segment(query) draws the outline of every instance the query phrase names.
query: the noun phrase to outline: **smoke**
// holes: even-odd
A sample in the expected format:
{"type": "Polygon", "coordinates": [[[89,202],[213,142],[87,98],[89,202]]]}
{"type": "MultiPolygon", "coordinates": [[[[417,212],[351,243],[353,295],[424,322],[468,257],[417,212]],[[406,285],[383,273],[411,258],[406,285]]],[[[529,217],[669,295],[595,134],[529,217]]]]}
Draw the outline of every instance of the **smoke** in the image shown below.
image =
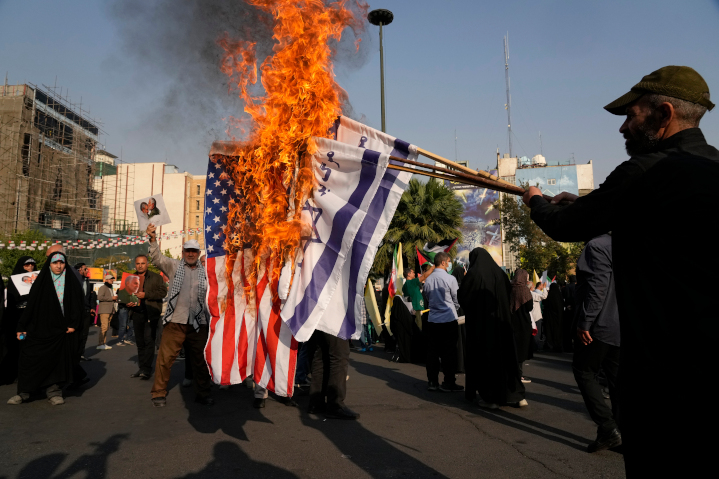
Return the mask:
{"type": "MultiPolygon", "coordinates": [[[[117,26],[121,42],[121,53],[113,64],[134,73],[136,84],[162,91],[161,98],[142,120],[142,131],[150,135],[155,134],[175,144],[191,141],[202,144],[208,148],[212,141],[226,138],[227,118],[243,116],[243,104],[236,94],[228,91],[228,79],[219,69],[222,50],[216,42],[225,32],[234,40],[249,40],[257,43],[258,64],[272,53],[272,20],[271,16],[240,0],[114,0],[109,6],[109,13],[117,26]]],[[[346,29],[340,42],[332,44],[335,71],[344,75],[365,64],[369,56],[371,42],[365,32],[346,29]]],[[[361,16],[366,15],[367,4],[351,2],[347,4],[361,16]]],[[[353,113],[348,101],[344,109],[349,116],[353,113]]]]}

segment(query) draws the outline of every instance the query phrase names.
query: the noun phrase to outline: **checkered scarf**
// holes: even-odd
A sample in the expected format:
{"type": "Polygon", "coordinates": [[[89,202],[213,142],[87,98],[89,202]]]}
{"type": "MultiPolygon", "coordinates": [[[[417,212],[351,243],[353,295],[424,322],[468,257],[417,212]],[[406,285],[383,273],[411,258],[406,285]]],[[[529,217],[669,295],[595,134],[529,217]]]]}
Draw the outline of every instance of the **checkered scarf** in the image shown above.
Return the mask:
{"type": "MultiPolygon", "coordinates": [[[[191,305],[189,323],[195,331],[199,331],[201,325],[207,318],[205,306],[205,302],[207,287],[206,274],[204,268],[198,260],[197,267],[199,270],[199,280],[198,303],[191,305]]],[[[182,284],[184,280],[186,261],[182,259],[175,274],[172,286],[171,285],[170,296],[164,320],[165,325],[168,322],[175,309],[182,284]]]]}

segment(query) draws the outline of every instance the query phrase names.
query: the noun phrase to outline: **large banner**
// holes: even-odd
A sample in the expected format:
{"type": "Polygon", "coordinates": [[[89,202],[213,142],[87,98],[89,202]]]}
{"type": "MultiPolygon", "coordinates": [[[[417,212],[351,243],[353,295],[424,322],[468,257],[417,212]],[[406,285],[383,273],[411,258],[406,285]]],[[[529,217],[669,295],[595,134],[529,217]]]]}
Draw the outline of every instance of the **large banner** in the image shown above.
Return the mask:
{"type": "MultiPolygon", "coordinates": [[[[503,262],[502,252],[501,231],[499,220],[499,212],[494,205],[499,200],[499,193],[490,189],[451,182],[446,182],[464,206],[463,218],[464,224],[461,230],[463,234],[463,241],[457,244],[458,260],[469,266],[469,254],[475,247],[483,247],[490,253],[498,265],[502,266],[503,262]]],[[[497,170],[491,170],[490,174],[497,175],[497,170]]]]}

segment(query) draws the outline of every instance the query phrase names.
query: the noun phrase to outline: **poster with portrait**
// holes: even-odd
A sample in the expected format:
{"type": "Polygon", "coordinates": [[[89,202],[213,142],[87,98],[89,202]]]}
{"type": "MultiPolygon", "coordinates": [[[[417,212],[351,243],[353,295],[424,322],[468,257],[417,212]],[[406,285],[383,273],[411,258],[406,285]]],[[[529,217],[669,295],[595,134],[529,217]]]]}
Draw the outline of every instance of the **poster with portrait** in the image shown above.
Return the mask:
{"type": "Polygon", "coordinates": [[[34,271],[32,272],[28,272],[12,275],[11,278],[17,290],[20,295],[25,295],[29,294],[31,288],[39,273],[39,271],[34,271]]]}
{"type": "Polygon", "coordinates": [[[167,211],[162,194],[157,194],[135,201],[134,204],[138,221],[138,228],[142,231],[146,230],[149,224],[159,226],[171,223],[168,211],[167,211]]]}
{"type": "Polygon", "coordinates": [[[136,294],[141,291],[144,283],[144,275],[136,275],[131,273],[123,272],[118,295],[119,303],[127,304],[128,303],[138,303],[139,300],[136,294]]]}

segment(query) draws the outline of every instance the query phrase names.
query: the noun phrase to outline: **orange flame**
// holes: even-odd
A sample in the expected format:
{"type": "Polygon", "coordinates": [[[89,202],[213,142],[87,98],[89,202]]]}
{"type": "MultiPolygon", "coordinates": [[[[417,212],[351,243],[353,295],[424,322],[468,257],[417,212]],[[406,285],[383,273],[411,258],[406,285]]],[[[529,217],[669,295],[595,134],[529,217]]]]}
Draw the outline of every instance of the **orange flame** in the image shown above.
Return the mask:
{"type": "Polygon", "coordinates": [[[246,0],[261,10],[270,13],[273,19],[274,55],[264,60],[260,67],[260,78],[266,94],[260,97],[253,96],[250,90],[258,81],[256,43],[249,41],[233,41],[227,35],[218,41],[225,53],[220,67],[245,103],[244,111],[251,117],[252,127],[248,139],[239,145],[232,155],[215,155],[212,161],[221,161],[230,177],[234,181],[238,199],[230,204],[225,232],[228,274],[232,271],[234,260],[246,244],[251,244],[255,265],[247,288],[252,291],[261,262],[269,257],[274,260],[271,278],[273,285],[285,261],[294,258],[294,253],[300,245],[302,227],[300,216],[302,203],[309,197],[315,181],[311,165],[311,155],[317,151],[312,137],[329,137],[328,129],[340,113],[346,94],[335,81],[332,68],[330,40],[340,41],[344,28],[351,27],[356,34],[364,29],[367,5],[358,3],[359,13],[355,14],[343,0],[327,5],[321,0],[246,0]]]}

